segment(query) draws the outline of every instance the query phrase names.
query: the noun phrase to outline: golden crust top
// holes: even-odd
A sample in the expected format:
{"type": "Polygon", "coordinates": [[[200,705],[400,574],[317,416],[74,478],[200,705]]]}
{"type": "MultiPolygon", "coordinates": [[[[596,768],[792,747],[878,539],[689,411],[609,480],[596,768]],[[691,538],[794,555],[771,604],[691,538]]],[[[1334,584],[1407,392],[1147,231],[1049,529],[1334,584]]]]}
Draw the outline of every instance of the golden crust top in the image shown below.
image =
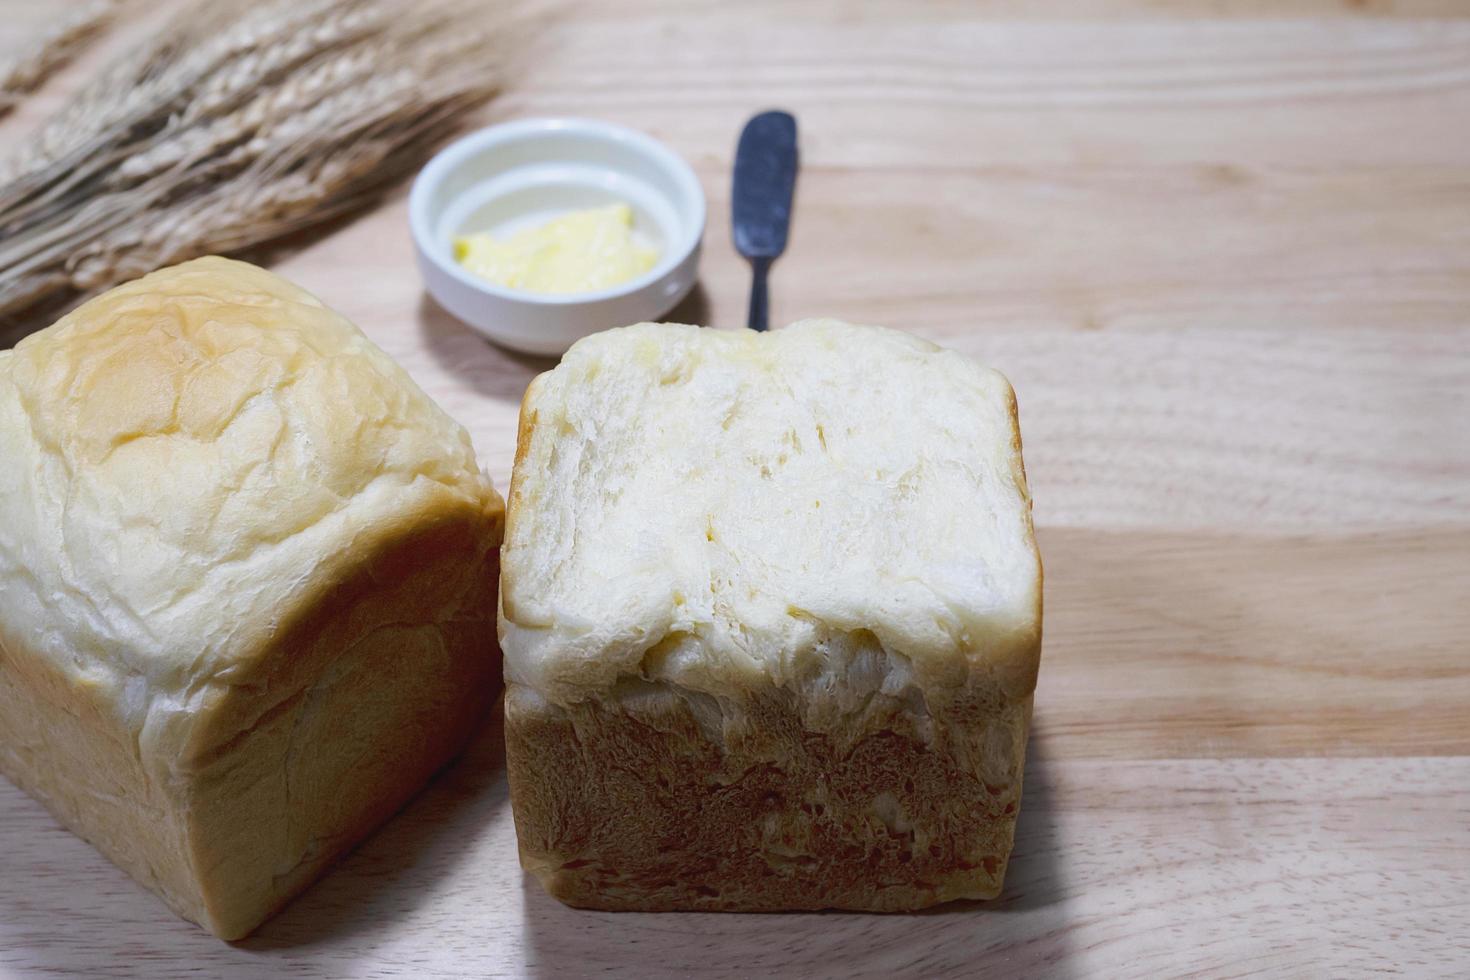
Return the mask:
{"type": "Polygon", "coordinates": [[[504,504],[477,467],[468,435],[353,325],[297,286],[248,264],[211,256],[163,270],[96,297],[0,359],[0,631],[26,631],[27,647],[49,657],[82,683],[115,687],[124,708],[149,709],[156,695],[185,700],[211,680],[233,677],[262,653],[289,610],[338,581],[373,541],[465,507],[486,515],[485,527],[497,530],[504,504]]]}

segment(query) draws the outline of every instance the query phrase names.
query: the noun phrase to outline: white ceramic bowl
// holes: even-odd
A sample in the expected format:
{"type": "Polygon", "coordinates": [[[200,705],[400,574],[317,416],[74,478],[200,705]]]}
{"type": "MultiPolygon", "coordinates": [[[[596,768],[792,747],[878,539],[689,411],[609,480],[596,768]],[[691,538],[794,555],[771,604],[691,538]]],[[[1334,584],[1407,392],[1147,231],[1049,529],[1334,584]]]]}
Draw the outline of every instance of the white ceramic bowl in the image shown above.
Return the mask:
{"type": "Polygon", "coordinates": [[[706,214],[705,197],[691,167],[665,146],[638,131],[595,120],[567,118],[525,119],[486,128],[459,139],[434,156],[415,179],[408,208],[420,269],[428,291],[440,305],[491,340],[520,351],[545,355],[560,354],[579,338],[604,329],[659,318],[686,296],[695,283],[706,214]],[[454,260],[453,237],[481,231],[503,234],[567,211],[624,201],[634,210],[634,235],[656,246],[661,256],[652,271],[622,284],[600,291],[570,294],[542,294],[503,287],[472,275],[454,260]]]}

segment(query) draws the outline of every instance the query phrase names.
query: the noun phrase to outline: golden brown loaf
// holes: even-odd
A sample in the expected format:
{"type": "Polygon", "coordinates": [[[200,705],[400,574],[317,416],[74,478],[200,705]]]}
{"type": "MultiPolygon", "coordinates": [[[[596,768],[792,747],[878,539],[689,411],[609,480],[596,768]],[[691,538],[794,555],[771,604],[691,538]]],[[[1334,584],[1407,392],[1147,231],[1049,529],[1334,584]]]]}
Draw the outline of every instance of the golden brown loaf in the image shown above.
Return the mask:
{"type": "Polygon", "coordinates": [[[905,909],[998,893],[1011,846],[1040,640],[1041,583],[1011,388],[997,373],[901,332],[810,320],[768,335],[646,323],[582,340],[526,393],[508,507],[500,629],[506,660],[508,765],[522,861],[557,897],[576,905],[615,909],[905,909]]]}
{"type": "Polygon", "coordinates": [[[495,691],[494,594],[504,505],[476,464],[468,436],[350,323],[283,279],[243,263],[209,257],[153,274],[98,297],[0,358],[0,769],[181,914],[226,939],[244,936],[407,799],[462,743],[495,691]]]}

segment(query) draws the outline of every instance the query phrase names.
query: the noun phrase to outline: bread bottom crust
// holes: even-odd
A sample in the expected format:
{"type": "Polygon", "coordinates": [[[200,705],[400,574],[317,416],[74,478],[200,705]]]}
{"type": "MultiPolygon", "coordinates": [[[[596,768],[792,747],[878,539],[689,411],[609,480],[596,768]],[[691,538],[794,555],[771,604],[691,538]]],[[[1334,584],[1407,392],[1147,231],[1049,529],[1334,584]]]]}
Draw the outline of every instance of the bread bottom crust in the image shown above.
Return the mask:
{"type": "Polygon", "coordinates": [[[781,689],[726,702],[650,684],[568,706],[554,705],[516,684],[506,694],[507,763],[522,864],[555,897],[572,906],[615,911],[761,911],[839,909],[890,912],[912,910],[955,899],[991,899],[1000,893],[1018,814],[1031,698],[1006,700],[994,685],[980,682],[937,709],[900,702],[867,705],[862,722],[809,729],[799,696],[781,689]]]}

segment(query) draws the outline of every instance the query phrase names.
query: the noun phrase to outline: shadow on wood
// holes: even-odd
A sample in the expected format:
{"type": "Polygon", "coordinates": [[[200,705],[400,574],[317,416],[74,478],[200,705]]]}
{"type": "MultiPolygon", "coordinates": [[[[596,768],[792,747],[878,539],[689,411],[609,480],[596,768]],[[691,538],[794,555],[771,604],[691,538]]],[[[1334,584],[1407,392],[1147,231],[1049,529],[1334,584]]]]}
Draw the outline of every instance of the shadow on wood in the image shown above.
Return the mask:
{"type": "Polygon", "coordinates": [[[518,405],[527,386],[536,375],[555,367],[558,359],[518,353],[498,346],[478,334],[441,307],[426,292],[421,294],[416,316],[425,347],[441,367],[485,397],[518,405]]]}
{"type": "MultiPolygon", "coordinates": [[[[503,402],[519,403],[527,386],[535,376],[556,366],[558,358],[524,354],[499,347],[481,336],[441,307],[426,293],[422,293],[416,314],[420,333],[429,352],[440,366],[483,396],[503,402]]],[[[667,322],[705,325],[709,316],[708,298],[702,286],[696,283],[691,293],[663,318],[667,322]]]]}
{"type": "Polygon", "coordinates": [[[660,319],[664,322],[709,326],[710,307],[707,294],[701,282],[696,282],[689,294],[677,305],[660,319]]]}

